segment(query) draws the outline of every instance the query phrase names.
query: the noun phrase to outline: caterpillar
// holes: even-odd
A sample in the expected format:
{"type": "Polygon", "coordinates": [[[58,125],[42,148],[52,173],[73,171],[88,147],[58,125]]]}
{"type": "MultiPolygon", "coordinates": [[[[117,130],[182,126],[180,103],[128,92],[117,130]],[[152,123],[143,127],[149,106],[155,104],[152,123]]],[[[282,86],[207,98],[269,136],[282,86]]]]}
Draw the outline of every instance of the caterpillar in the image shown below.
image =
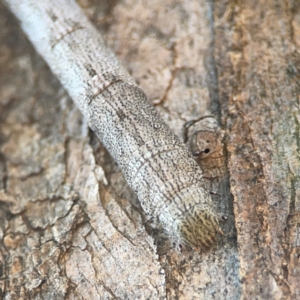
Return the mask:
{"type": "Polygon", "coordinates": [[[111,154],[121,169],[128,183],[137,195],[145,214],[158,222],[170,236],[196,249],[207,249],[211,247],[216,239],[218,232],[222,232],[219,226],[219,218],[212,208],[212,201],[209,193],[203,186],[203,174],[187,148],[165,123],[151,104],[144,93],[136,84],[134,80],[120,64],[114,55],[105,45],[101,36],[85,16],[75,1],[67,0],[62,1],[52,0],[39,1],[29,0],[5,0],[7,5],[20,21],[22,27],[36,49],[45,60],[83,114],[88,121],[89,125],[111,154]]]}

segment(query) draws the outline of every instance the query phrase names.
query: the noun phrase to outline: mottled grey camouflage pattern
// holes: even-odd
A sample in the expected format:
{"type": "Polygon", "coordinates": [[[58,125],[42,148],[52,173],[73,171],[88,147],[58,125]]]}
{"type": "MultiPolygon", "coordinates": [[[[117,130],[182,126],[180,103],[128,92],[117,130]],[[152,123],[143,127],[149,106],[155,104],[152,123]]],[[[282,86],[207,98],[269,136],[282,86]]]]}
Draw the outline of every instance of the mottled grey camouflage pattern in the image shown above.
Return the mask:
{"type": "Polygon", "coordinates": [[[71,1],[47,0],[43,1],[7,0],[7,4],[16,16],[20,19],[22,27],[38,51],[48,63],[53,72],[60,80],[87,119],[91,127],[118,163],[130,185],[136,193],[146,214],[159,221],[170,235],[196,248],[200,247],[205,248],[209,247],[214,241],[219,228],[217,216],[211,211],[211,198],[208,192],[203,188],[202,173],[186,147],[162,120],[141,89],[137,87],[134,81],[127,72],[118,62],[114,55],[106,48],[100,35],[83,14],[75,2],[71,1]]]}

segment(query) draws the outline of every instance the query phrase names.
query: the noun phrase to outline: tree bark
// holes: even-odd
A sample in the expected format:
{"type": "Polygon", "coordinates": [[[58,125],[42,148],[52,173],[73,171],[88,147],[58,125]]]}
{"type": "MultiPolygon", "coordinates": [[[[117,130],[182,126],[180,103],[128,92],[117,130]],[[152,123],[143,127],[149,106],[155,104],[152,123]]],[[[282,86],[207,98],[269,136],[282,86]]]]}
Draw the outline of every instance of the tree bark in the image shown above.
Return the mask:
{"type": "Polygon", "coordinates": [[[1,38],[0,49],[0,277],[1,297],[5,299],[250,299],[295,299],[299,297],[300,263],[299,213],[300,209],[300,145],[299,62],[300,6],[294,1],[179,1],[100,1],[97,5],[93,1],[81,0],[79,4],[104,37],[107,43],[146,93],[170,128],[189,144],[205,175],[207,188],[218,195],[212,195],[216,210],[228,219],[222,226],[224,234],[210,252],[199,253],[184,247],[180,252],[167,237],[153,229],[150,222],[146,222],[136,197],[128,186],[117,165],[87,126],[85,121],[66,93],[22,33],[17,22],[4,6],[0,5],[1,38]]]}

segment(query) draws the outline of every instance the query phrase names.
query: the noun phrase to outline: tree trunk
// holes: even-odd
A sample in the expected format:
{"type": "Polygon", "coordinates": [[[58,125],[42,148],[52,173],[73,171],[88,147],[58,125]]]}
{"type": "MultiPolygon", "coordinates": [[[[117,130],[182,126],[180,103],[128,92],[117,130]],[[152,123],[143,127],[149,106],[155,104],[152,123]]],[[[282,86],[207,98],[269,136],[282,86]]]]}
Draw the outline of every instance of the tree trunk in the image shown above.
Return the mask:
{"type": "Polygon", "coordinates": [[[146,93],[165,121],[180,138],[188,143],[205,175],[207,188],[217,194],[212,196],[216,210],[228,220],[221,225],[224,233],[211,251],[200,253],[185,247],[180,250],[163,234],[146,221],[136,197],[128,186],[119,168],[91,131],[74,104],[22,33],[17,22],[4,6],[0,5],[1,38],[0,51],[0,298],[9,299],[277,299],[296,299],[300,293],[300,231],[299,227],[300,197],[300,118],[299,85],[300,59],[297,49],[300,44],[300,5],[292,1],[210,1],[206,0],[166,1],[98,1],[81,0],[80,4],[89,18],[104,36],[108,45],[146,93]]]}

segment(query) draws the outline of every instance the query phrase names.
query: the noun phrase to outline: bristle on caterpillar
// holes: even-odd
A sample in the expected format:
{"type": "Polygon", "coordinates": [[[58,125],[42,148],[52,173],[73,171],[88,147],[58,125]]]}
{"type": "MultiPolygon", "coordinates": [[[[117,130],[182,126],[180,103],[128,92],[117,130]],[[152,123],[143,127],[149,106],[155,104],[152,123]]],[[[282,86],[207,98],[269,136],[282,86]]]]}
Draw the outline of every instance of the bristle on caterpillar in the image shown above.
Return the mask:
{"type": "Polygon", "coordinates": [[[213,245],[216,242],[218,234],[223,234],[219,224],[219,216],[212,210],[212,201],[210,196],[203,188],[195,187],[181,192],[168,207],[160,214],[159,218],[170,235],[180,243],[182,243],[198,251],[201,250],[209,250],[213,245]]]}
{"type": "Polygon", "coordinates": [[[188,245],[197,250],[201,249],[206,250],[210,249],[216,241],[218,233],[223,233],[219,226],[218,218],[213,212],[205,210],[200,210],[196,209],[191,213],[186,213],[181,221],[177,223],[178,231],[180,237],[183,242],[188,245]]]}

